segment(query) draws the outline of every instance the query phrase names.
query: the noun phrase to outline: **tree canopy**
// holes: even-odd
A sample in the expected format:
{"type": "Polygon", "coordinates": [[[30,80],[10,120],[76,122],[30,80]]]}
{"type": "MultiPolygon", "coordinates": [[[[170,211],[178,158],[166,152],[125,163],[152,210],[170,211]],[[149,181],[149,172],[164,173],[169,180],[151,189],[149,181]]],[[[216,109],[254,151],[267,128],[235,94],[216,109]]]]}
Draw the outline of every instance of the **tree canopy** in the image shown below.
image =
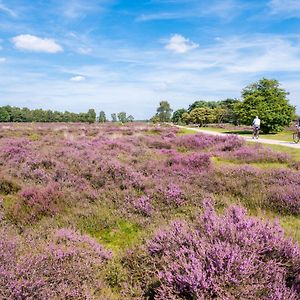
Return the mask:
{"type": "Polygon", "coordinates": [[[66,111],[64,112],[60,112],[56,111],[48,110],[37,109],[31,110],[27,108],[23,108],[8,106],[2,106],[0,109],[0,122],[85,122],[92,123],[96,121],[96,114],[94,109],[89,109],[88,113],[74,113],[66,111]]]}
{"type": "Polygon", "coordinates": [[[159,103],[159,107],[157,108],[157,112],[156,116],[158,117],[159,122],[169,122],[171,121],[172,111],[174,110],[172,110],[168,101],[162,101],[159,103]]]}
{"type": "Polygon", "coordinates": [[[280,132],[284,127],[289,125],[293,119],[295,114],[295,107],[291,106],[287,97],[289,93],[282,88],[277,80],[264,78],[250,85],[242,90],[242,102],[235,109],[241,123],[251,125],[254,118],[257,116],[261,119],[261,130],[266,133],[273,132],[280,132]]]}

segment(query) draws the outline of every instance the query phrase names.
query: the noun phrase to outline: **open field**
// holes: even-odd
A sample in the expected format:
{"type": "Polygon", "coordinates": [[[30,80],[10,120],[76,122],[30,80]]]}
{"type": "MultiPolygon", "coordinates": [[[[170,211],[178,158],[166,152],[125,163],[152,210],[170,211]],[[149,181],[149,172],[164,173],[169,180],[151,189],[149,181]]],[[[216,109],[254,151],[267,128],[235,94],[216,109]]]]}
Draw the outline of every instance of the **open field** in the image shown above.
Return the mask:
{"type": "Polygon", "coordinates": [[[300,299],[300,163],[299,150],[272,145],[268,147],[258,144],[248,144],[237,136],[212,136],[168,126],[158,126],[139,123],[124,125],[109,124],[0,124],[0,165],[0,298],[9,299],[219,299],[300,299]]]}

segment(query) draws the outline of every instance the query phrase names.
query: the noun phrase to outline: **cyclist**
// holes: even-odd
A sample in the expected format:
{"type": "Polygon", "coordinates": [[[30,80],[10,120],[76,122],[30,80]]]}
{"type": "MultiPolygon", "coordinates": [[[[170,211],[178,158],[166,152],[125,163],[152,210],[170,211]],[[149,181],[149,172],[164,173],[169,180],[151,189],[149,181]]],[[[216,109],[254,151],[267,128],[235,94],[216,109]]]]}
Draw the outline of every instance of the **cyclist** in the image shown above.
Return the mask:
{"type": "Polygon", "coordinates": [[[260,123],[262,122],[260,120],[257,115],[253,121],[252,126],[253,124],[253,140],[254,138],[258,139],[260,127],[260,123]]]}

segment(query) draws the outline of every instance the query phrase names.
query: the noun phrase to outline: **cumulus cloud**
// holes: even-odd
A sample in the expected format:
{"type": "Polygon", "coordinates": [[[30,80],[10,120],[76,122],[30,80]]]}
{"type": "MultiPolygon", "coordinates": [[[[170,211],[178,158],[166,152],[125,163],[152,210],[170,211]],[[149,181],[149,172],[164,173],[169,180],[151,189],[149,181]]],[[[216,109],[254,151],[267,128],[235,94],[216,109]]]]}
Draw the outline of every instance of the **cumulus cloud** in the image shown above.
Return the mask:
{"type": "Polygon", "coordinates": [[[70,81],[81,82],[79,81],[83,81],[87,78],[86,77],[79,75],[75,76],[74,76],[70,78],[70,81]]]}
{"type": "Polygon", "coordinates": [[[6,58],[2,57],[0,57],[0,63],[5,63],[6,62],[6,58]]]}
{"type": "Polygon", "coordinates": [[[174,34],[170,39],[167,44],[165,48],[176,53],[185,53],[189,51],[199,47],[199,45],[191,41],[183,36],[179,34],[174,34]]]}
{"type": "Polygon", "coordinates": [[[15,37],[11,40],[17,49],[21,50],[37,52],[54,53],[55,53],[63,51],[63,49],[55,40],[46,38],[41,38],[33,35],[27,34],[23,34],[25,35],[20,35],[15,37]]]}

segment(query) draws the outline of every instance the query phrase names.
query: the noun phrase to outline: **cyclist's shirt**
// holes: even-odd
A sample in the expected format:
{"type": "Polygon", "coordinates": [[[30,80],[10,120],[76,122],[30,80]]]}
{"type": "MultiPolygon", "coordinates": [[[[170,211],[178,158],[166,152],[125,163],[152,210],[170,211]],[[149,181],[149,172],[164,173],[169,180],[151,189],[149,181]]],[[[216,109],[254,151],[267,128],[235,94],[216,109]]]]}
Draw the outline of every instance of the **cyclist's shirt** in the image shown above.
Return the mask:
{"type": "Polygon", "coordinates": [[[253,122],[253,126],[256,128],[260,128],[260,119],[259,118],[255,118],[253,122]]]}

